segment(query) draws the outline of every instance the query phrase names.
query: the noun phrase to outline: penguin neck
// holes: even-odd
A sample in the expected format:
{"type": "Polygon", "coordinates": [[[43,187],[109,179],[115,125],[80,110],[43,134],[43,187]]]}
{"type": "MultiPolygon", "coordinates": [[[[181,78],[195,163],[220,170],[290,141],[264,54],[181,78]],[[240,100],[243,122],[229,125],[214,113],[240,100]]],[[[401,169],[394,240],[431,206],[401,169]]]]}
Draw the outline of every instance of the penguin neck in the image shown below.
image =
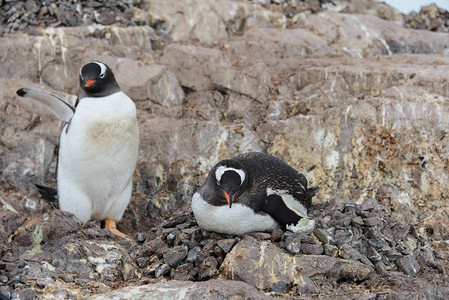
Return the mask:
{"type": "Polygon", "coordinates": [[[113,94],[121,91],[120,87],[116,84],[109,84],[106,88],[94,93],[88,93],[81,87],[80,86],[79,93],[79,98],[77,99],[80,99],[88,97],[97,98],[101,97],[105,97],[109,96],[113,94]]]}

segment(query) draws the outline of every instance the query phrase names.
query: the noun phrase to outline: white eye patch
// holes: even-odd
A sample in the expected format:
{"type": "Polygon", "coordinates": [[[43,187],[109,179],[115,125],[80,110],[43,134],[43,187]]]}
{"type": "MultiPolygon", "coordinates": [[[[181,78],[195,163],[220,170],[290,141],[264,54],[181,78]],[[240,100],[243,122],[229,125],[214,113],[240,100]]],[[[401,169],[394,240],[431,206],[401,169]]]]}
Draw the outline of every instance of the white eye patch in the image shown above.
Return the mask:
{"type": "MultiPolygon", "coordinates": [[[[102,79],[105,75],[107,69],[106,65],[100,62],[96,61],[90,61],[85,64],[91,63],[94,63],[98,65],[100,68],[100,76],[102,79]]],[[[84,79],[81,73],[80,74],[83,79],[84,79]]]]}
{"type": "Polygon", "coordinates": [[[222,175],[227,171],[233,171],[239,174],[241,181],[240,185],[242,185],[245,179],[245,174],[243,170],[224,166],[220,166],[216,169],[215,176],[218,182],[220,182],[222,175]]]}

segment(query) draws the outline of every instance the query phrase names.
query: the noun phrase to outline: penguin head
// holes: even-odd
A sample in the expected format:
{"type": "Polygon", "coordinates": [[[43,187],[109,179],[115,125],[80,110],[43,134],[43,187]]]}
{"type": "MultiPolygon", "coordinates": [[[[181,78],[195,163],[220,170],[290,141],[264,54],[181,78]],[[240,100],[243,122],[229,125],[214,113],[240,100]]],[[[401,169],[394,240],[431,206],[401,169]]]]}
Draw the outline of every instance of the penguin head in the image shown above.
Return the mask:
{"type": "Polygon", "coordinates": [[[212,171],[211,174],[214,180],[216,195],[220,201],[228,204],[231,209],[233,201],[238,199],[238,198],[243,192],[245,190],[248,178],[246,169],[243,165],[235,161],[231,160],[223,160],[216,165],[212,171]]]}
{"type": "Polygon", "coordinates": [[[87,96],[96,97],[102,97],[107,96],[120,90],[120,89],[110,68],[105,64],[101,62],[97,61],[90,61],[83,66],[80,71],[79,81],[81,90],[85,92],[87,96]]]}

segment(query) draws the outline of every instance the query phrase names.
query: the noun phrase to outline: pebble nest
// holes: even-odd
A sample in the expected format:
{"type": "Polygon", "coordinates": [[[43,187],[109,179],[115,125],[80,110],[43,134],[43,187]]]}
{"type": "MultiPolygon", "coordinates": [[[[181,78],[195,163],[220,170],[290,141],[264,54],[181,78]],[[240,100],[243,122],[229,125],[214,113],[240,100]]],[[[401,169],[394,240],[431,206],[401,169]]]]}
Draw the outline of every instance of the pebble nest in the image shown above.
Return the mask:
{"type": "Polygon", "coordinates": [[[21,1],[2,0],[0,3],[0,33],[7,33],[26,30],[32,28],[40,27],[44,28],[49,27],[68,27],[93,24],[110,25],[115,24],[121,26],[129,26],[144,25],[144,21],[136,17],[136,9],[145,8],[141,0],[131,0],[119,1],[115,0],[95,1],[90,0],[86,1],[80,1],[76,0],[66,1],[33,0],[21,1]]]}
{"type": "MultiPolygon", "coordinates": [[[[419,234],[413,225],[402,224],[392,216],[389,207],[380,204],[373,198],[360,205],[332,201],[313,206],[308,215],[316,221],[315,229],[311,234],[295,233],[279,229],[271,233],[257,232],[248,234],[262,240],[269,240],[292,255],[325,255],[340,258],[357,260],[375,269],[383,277],[390,272],[401,272],[407,275],[415,275],[421,270],[430,268],[434,272],[444,273],[443,265],[435,256],[433,248],[426,237],[419,234]]],[[[234,236],[205,231],[198,227],[192,213],[185,213],[173,217],[153,228],[147,233],[137,233],[136,238],[137,246],[129,253],[139,267],[147,269],[144,275],[157,278],[162,276],[176,280],[206,280],[218,275],[220,266],[226,255],[243,236],[234,236]]]]}
{"type": "MultiPolygon", "coordinates": [[[[0,0],[0,34],[31,30],[35,28],[58,27],[68,27],[93,24],[127,26],[149,25],[157,27],[158,23],[151,25],[152,21],[141,17],[140,10],[147,10],[150,5],[141,0],[124,0],[120,1],[114,0],[97,1],[89,0],[85,1],[75,0],[68,1],[30,0],[25,1],[11,0],[0,0]]],[[[427,6],[423,6],[420,12],[413,12],[408,15],[404,15],[405,27],[443,32],[449,32],[449,12],[432,4],[427,6]]],[[[274,10],[280,9],[285,16],[292,18],[297,14],[305,11],[315,13],[322,11],[327,6],[332,5],[333,1],[327,0],[275,0],[253,1],[261,5],[272,6],[274,10]]]]}

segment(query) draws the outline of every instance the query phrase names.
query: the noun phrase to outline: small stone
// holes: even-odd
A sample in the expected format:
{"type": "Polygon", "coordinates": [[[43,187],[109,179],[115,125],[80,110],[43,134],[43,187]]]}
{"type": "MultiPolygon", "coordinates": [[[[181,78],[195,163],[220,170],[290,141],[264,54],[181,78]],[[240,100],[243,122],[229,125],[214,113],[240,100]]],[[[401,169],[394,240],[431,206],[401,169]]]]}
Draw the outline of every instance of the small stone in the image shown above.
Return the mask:
{"type": "Polygon", "coordinates": [[[324,229],[328,229],[330,226],[329,227],[329,223],[331,219],[331,217],[330,216],[326,216],[322,218],[319,222],[319,227],[324,229]]]}
{"type": "Polygon", "coordinates": [[[136,262],[138,266],[142,268],[146,268],[149,264],[149,259],[150,261],[149,257],[140,257],[136,259],[136,262]]]}
{"type": "Polygon", "coordinates": [[[374,199],[367,199],[367,200],[363,202],[360,206],[360,208],[364,211],[370,211],[375,208],[378,204],[376,200],[374,199]]]}
{"type": "Polygon", "coordinates": [[[410,225],[406,225],[401,223],[397,223],[395,226],[391,227],[392,232],[396,240],[400,240],[404,238],[408,235],[409,232],[411,227],[410,225]]]}
{"type": "Polygon", "coordinates": [[[304,254],[311,255],[320,255],[324,253],[324,250],[322,245],[320,244],[312,244],[304,243],[301,245],[302,251],[300,251],[304,254]]]}
{"type": "Polygon", "coordinates": [[[202,249],[203,251],[211,253],[215,247],[217,243],[217,241],[213,239],[207,239],[200,243],[203,247],[202,249]]]}
{"type": "Polygon", "coordinates": [[[168,250],[164,252],[163,256],[167,264],[169,264],[171,267],[176,268],[182,260],[184,260],[187,256],[188,251],[188,247],[185,245],[181,246],[177,246],[168,250]]]}
{"type": "Polygon", "coordinates": [[[9,277],[13,277],[18,274],[22,272],[22,269],[18,268],[16,268],[14,269],[8,273],[9,277]]]}
{"type": "Polygon", "coordinates": [[[382,225],[382,220],[379,218],[375,217],[372,217],[364,219],[364,225],[369,227],[378,226],[382,225]]]}
{"type": "Polygon", "coordinates": [[[168,242],[169,241],[173,241],[180,232],[180,231],[176,229],[177,230],[174,230],[168,234],[166,238],[168,242]]]}
{"type": "Polygon", "coordinates": [[[11,285],[22,282],[23,278],[24,277],[20,274],[18,274],[16,275],[11,277],[10,282],[9,280],[9,285],[11,285]]]}
{"type": "Polygon", "coordinates": [[[156,269],[155,273],[155,277],[157,278],[168,275],[170,273],[171,269],[169,265],[167,264],[163,264],[156,269]]]}
{"type": "Polygon", "coordinates": [[[386,266],[383,262],[380,261],[375,264],[375,271],[380,275],[384,277],[388,275],[387,267],[386,266]]]}
{"type": "Polygon", "coordinates": [[[361,255],[357,250],[353,249],[350,245],[346,244],[342,244],[339,250],[339,255],[341,258],[348,259],[358,260],[359,259],[361,255]]]}
{"type": "Polygon", "coordinates": [[[357,216],[355,218],[351,220],[351,225],[354,227],[362,227],[364,224],[364,222],[362,218],[363,217],[357,216]]]}
{"type": "Polygon", "coordinates": [[[0,275],[0,282],[3,283],[7,283],[8,281],[8,277],[4,275],[0,275]]]}
{"type": "Polygon", "coordinates": [[[163,252],[168,248],[168,245],[160,238],[162,237],[156,237],[158,238],[148,241],[147,241],[143,244],[141,249],[137,252],[141,255],[137,255],[140,256],[150,256],[154,254],[155,253],[160,257],[162,257],[163,252]]]}
{"type": "Polygon", "coordinates": [[[250,233],[246,233],[249,235],[254,237],[259,240],[269,240],[271,238],[271,234],[266,232],[252,232],[250,233]]]}
{"type": "Polygon", "coordinates": [[[271,238],[270,238],[272,242],[277,242],[281,240],[283,235],[283,230],[281,229],[276,229],[274,230],[273,230],[271,234],[271,238]]]}
{"type": "Polygon", "coordinates": [[[189,251],[187,255],[186,261],[189,262],[193,263],[194,262],[197,260],[198,254],[201,250],[202,249],[198,246],[194,247],[190,250],[189,251]]]}
{"type": "Polygon", "coordinates": [[[282,280],[274,282],[273,282],[271,288],[273,292],[280,293],[285,293],[289,292],[292,286],[289,282],[286,282],[282,280]]]}
{"type": "Polygon", "coordinates": [[[324,244],[335,244],[335,241],[331,234],[326,230],[321,228],[317,228],[314,232],[315,236],[324,244]]]}
{"type": "Polygon", "coordinates": [[[195,278],[192,276],[193,264],[191,263],[186,263],[181,265],[176,269],[172,269],[171,279],[176,280],[184,280],[182,281],[188,280],[192,280],[195,278]]]}
{"type": "Polygon", "coordinates": [[[207,280],[217,275],[218,275],[218,271],[217,267],[218,263],[215,257],[210,256],[203,261],[199,267],[198,279],[201,280],[207,280]]]}
{"type": "Polygon", "coordinates": [[[351,222],[356,216],[354,212],[350,211],[349,212],[335,215],[333,220],[330,221],[329,226],[335,226],[344,227],[348,227],[351,222]]]}
{"type": "Polygon", "coordinates": [[[351,203],[350,204],[346,204],[343,209],[343,213],[349,212],[360,213],[362,211],[359,205],[351,203]]]}
{"type": "Polygon", "coordinates": [[[135,241],[139,243],[141,243],[145,242],[146,236],[146,234],[144,233],[138,232],[135,237],[135,241]]]}
{"type": "Polygon", "coordinates": [[[389,259],[389,260],[394,262],[402,257],[402,254],[395,249],[392,249],[384,252],[385,254],[389,259]]]}
{"type": "Polygon", "coordinates": [[[294,234],[287,236],[285,240],[285,247],[288,252],[292,254],[299,254],[301,250],[301,242],[299,234],[294,234]]]}
{"type": "Polygon", "coordinates": [[[367,249],[367,257],[372,261],[370,262],[376,263],[382,260],[382,256],[374,249],[374,247],[369,246],[367,249]]]}
{"type": "Polygon", "coordinates": [[[211,256],[211,254],[207,251],[202,250],[197,254],[197,258],[194,263],[195,263],[195,266],[199,266],[206,258],[211,256]]]}
{"type": "Polygon", "coordinates": [[[296,289],[298,295],[302,296],[306,295],[310,296],[314,296],[318,295],[318,290],[315,284],[310,277],[303,275],[298,277],[296,289]]]}
{"type": "Polygon", "coordinates": [[[376,249],[381,249],[382,251],[389,250],[390,248],[388,244],[385,240],[386,239],[380,238],[373,238],[369,239],[368,243],[376,249]]]}
{"type": "Polygon", "coordinates": [[[435,264],[435,257],[433,252],[429,245],[428,247],[423,247],[419,253],[418,257],[425,265],[430,266],[434,266],[435,264]]]}
{"type": "Polygon", "coordinates": [[[338,245],[346,244],[350,243],[353,237],[353,233],[352,228],[348,227],[346,228],[336,229],[334,235],[335,244],[338,245]]]}
{"type": "Polygon", "coordinates": [[[174,227],[179,224],[183,223],[187,221],[189,217],[189,215],[179,215],[181,216],[176,216],[169,219],[163,221],[161,225],[164,228],[174,227]]]}
{"type": "Polygon", "coordinates": [[[418,263],[410,254],[399,259],[397,262],[398,267],[402,270],[401,271],[408,275],[414,275],[419,272],[420,268],[419,264],[418,263]]]}
{"type": "Polygon", "coordinates": [[[235,239],[222,239],[224,240],[219,240],[218,239],[217,244],[225,253],[229,253],[233,246],[236,244],[237,240],[235,239]]]}
{"type": "Polygon", "coordinates": [[[212,252],[212,255],[216,257],[216,258],[221,257],[223,256],[223,258],[225,254],[224,252],[219,246],[215,246],[215,247],[212,252]]]}
{"type": "Polygon", "coordinates": [[[299,234],[300,239],[302,243],[316,244],[317,243],[316,239],[314,239],[311,235],[307,234],[299,234]]]}
{"type": "Polygon", "coordinates": [[[45,288],[46,286],[55,283],[53,282],[55,281],[50,278],[39,278],[36,282],[36,286],[40,288],[45,288]]]}
{"type": "Polygon", "coordinates": [[[329,244],[325,244],[324,247],[324,251],[325,255],[333,257],[336,257],[338,252],[338,248],[334,245],[329,244]]]}

